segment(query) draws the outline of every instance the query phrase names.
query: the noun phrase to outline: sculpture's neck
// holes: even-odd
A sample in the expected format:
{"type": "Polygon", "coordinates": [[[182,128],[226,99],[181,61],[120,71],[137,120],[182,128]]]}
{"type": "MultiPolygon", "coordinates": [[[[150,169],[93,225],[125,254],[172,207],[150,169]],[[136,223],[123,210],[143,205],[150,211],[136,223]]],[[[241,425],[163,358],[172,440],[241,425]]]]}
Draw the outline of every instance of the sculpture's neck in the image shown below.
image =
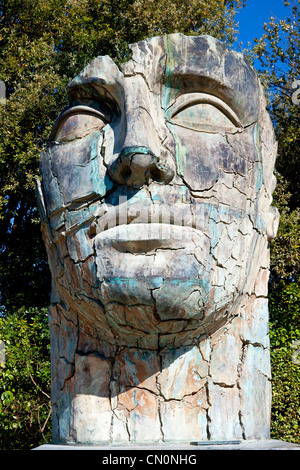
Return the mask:
{"type": "Polygon", "coordinates": [[[227,440],[268,438],[269,432],[270,396],[271,398],[268,341],[268,318],[267,299],[252,296],[247,305],[231,323],[203,341],[197,346],[156,351],[130,347],[113,347],[102,343],[92,336],[90,328],[78,327],[78,321],[70,313],[55,307],[50,308],[50,327],[53,338],[59,338],[59,351],[52,355],[52,389],[53,417],[55,433],[54,440],[58,442],[99,443],[196,441],[201,440],[227,440]]]}

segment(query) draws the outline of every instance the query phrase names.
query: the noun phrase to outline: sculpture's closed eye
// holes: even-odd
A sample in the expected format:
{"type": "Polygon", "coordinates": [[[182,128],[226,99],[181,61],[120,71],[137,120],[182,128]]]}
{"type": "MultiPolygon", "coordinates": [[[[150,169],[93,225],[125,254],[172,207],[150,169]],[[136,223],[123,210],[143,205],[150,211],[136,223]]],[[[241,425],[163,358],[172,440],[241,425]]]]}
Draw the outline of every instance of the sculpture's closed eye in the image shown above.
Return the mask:
{"type": "Polygon", "coordinates": [[[240,122],[237,116],[231,108],[224,102],[215,96],[204,93],[189,93],[178,97],[176,101],[168,110],[171,122],[180,126],[200,131],[223,132],[235,132],[242,127],[240,122]]]}
{"type": "Polygon", "coordinates": [[[111,121],[111,116],[107,113],[102,112],[96,109],[83,105],[79,105],[66,110],[58,119],[51,133],[50,140],[62,143],[71,141],[75,139],[84,137],[94,131],[102,129],[105,125],[111,121]]]}

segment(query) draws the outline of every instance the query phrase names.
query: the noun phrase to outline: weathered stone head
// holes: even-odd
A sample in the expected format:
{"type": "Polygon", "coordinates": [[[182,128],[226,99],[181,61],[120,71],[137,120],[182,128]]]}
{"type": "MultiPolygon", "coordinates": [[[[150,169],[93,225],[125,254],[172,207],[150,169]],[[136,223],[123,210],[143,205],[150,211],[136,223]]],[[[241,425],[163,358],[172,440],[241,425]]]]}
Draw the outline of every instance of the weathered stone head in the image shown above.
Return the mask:
{"type": "MultiPolygon", "coordinates": [[[[188,351],[194,351],[190,364],[194,364],[196,350],[209,342],[212,353],[200,356],[206,365],[214,365],[213,345],[226,344],[221,352],[223,359],[234,361],[236,391],[242,387],[237,381],[245,359],[244,344],[259,343],[264,351],[267,347],[267,318],[268,242],[276,235],[278,215],[271,205],[275,179],[273,172],[276,153],[276,144],[261,85],[255,72],[242,55],[229,50],[223,43],[208,36],[191,37],[176,34],[163,37],[155,37],[132,46],[133,58],[119,69],[108,56],[95,58],[69,85],[70,106],[60,114],[41,162],[42,181],[39,191],[44,236],[53,280],[52,299],[53,335],[62,336],[61,343],[76,355],[87,351],[115,358],[119,354],[119,364],[149,364],[149,358],[168,357],[164,366],[155,367],[141,376],[160,375],[188,351]],[[229,359],[225,348],[229,345],[237,349],[229,359]],[[71,344],[70,335],[77,338],[76,345],[71,344]]],[[[54,374],[64,374],[76,384],[83,376],[74,359],[66,359],[70,370],[54,374]]],[[[225,378],[213,380],[213,373],[207,370],[198,377],[217,383],[226,383],[225,378]]],[[[167,394],[160,383],[153,392],[159,403],[167,394]]],[[[134,386],[127,376],[115,394],[134,386]]],[[[73,423],[73,440],[87,441],[78,437],[73,423]]],[[[197,430],[198,438],[206,434],[197,430]]],[[[205,414],[210,405],[206,401],[205,414]]],[[[232,365],[227,366],[229,376],[232,365]]]]}

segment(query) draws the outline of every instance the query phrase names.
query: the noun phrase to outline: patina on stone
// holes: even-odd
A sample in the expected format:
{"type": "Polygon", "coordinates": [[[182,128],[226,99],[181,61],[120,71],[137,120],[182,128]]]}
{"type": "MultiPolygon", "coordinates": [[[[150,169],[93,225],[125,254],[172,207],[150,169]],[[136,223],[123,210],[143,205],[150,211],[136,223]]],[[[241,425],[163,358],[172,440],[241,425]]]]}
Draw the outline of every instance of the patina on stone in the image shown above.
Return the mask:
{"type": "Polygon", "coordinates": [[[107,56],[95,58],[68,86],[70,105],[59,116],[41,159],[42,181],[37,184],[42,226],[52,277],[52,291],[50,308],[53,439],[55,443],[152,443],[268,439],[271,395],[267,291],[269,260],[269,242],[276,234],[279,216],[271,204],[276,181],[273,173],[277,147],[262,88],[255,71],[242,55],[228,49],[225,44],[209,36],[172,35],[152,38],[132,45],[132,59],[120,68],[107,56]]]}

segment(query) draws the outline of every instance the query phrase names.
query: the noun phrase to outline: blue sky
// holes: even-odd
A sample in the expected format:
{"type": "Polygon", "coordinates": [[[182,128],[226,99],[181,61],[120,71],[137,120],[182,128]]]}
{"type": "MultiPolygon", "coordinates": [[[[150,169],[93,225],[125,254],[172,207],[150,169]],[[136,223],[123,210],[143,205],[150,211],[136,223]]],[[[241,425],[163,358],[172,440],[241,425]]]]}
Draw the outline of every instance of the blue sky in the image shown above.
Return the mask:
{"type": "Polygon", "coordinates": [[[239,41],[242,41],[246,47],[249,40],[253,44],[254,37],[259,38],[264,33],[263,28],[263,24],[268,21],[269,17],[272,16],[279,19],[283,19],[289,14],[289,8],[284,7],[284,0],[247,0],[246,7],[241,10],[236,16],[237,21],[239,21],[239,41]]]}

